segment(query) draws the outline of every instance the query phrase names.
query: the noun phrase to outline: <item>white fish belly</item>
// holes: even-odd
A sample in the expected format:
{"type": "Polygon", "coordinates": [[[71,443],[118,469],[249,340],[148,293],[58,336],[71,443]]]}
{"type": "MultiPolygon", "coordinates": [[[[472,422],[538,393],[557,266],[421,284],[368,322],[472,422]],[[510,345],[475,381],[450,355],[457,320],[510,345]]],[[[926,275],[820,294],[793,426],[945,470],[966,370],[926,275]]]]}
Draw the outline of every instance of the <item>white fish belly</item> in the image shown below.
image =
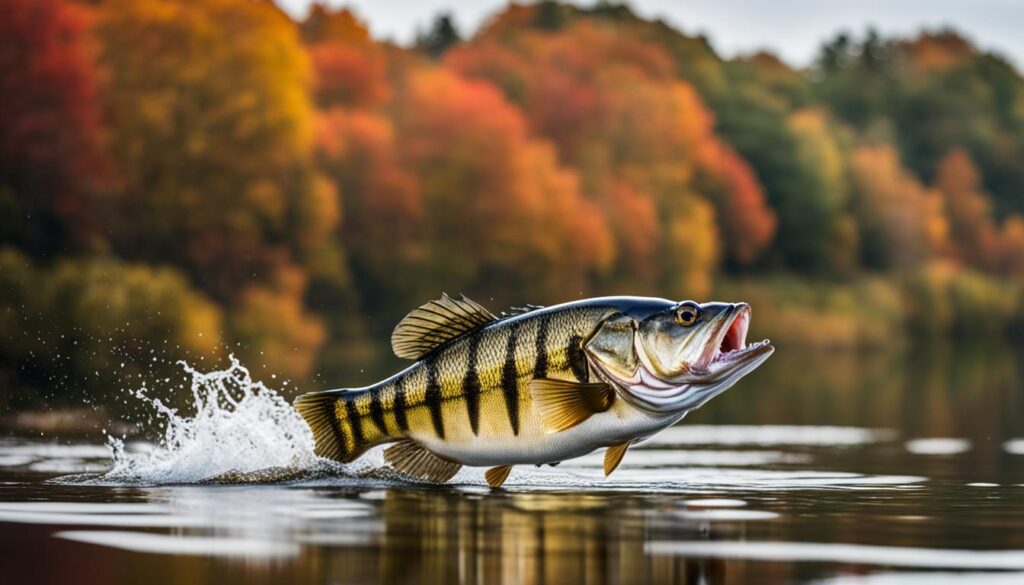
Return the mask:
{"type": "Polygon", "coordinates": [[[519,435],[498,437],[476,437],[463,441],[453,441],[443,440],[433,435],[412,436],[430,451],[447,459],[469,466],[493,466],[513,464],[539,464],[554,463],[582,456],[600,448],[618,444],[655,433],[679,420],[679,416],[655,419],[642,414],[625,415],[614,410],[595,414],[582,423],[564,431],[549,433],[540,428],[539,421],[532,420],[523,426],[519,435]]]}

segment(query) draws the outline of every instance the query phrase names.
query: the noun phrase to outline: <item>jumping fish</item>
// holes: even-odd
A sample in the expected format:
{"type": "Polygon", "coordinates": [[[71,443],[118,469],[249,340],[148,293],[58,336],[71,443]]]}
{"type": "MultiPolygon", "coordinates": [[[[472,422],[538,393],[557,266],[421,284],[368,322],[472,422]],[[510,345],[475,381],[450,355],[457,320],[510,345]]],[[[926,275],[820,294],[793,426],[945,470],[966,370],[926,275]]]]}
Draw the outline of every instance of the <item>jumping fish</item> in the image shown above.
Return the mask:
{"type": "Polygon", "coordinates": [[[410,312],[395,328],[390,342],[397,357],[417,360],[410,367],[370,387],[312,392],[298,397],[294,405],[312,429],[317,455],[349,463],[377,444],[394,443],[383,451],[386,462],[411,477],[442,484],[455,475],[463,465],[491,467],[484,476],[493,489],[503,484],[514,464],[552,465],[605,447],[604,475],[616,470],[630,444],[643,440],[676,422],[727,389],[766,360],[775,350],[767,340],[747,345],[746,336],[752,311],[746,303],[703,303],[639,297],[605,297],[566,303],[546,308],[529,306],[497,316],[465,296],[454,298],[445,295],[410,312]]]}

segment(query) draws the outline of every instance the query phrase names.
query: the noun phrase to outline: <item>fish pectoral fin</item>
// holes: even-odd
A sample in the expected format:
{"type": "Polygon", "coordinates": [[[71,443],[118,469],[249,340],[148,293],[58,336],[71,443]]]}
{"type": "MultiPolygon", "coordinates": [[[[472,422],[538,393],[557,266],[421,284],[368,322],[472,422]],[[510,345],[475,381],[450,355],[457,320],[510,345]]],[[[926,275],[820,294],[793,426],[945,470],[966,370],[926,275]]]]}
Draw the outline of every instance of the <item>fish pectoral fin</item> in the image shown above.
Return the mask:
{"type": "Polygon", "coordinates": [[[453,339],[497,320],[497,317],[484,307],[462,295],[456,300],[444,293],[440,299],[430,301],[413,310],[402,319],[393,331],[391,340],[393,350],[397,357],[417,360],[441,345],[453,339]]]}
{"type": "Polygon", "coordinates": [[[608,447],[605,454],[604,463],[604,472],[606,477],[610,475],[620,464],[628,448],[630,443],[626,442],[621,444],[608,447]]]}
{"type": "Polygon", "coordinates": [[[401,472],[413,477],[437,483],[443,483],[449,480],[461,469],[462,465],[442,458],[432,453],[414,440],[404,439],[387,448],[384,452],[384,459],[393,467],[401,472]]]}
{"type": "Polygon", "coordinates": [[[551,433],[563,431],[581,423],[594,414],[608,410],[614,398],[614,391],[605,383],[581,383],[549,379],[534,379],[529,382],[529,388],[533,403],[547,432],[551,433]]]}
{"type": "Polygon", "coordinates": [[[492,489],[499,488],[506,480],[512,468],[512,465],[504,465],[502,466],[495,467],[488,469],[485,473],[485,477],[488,484],[492,489]]]}

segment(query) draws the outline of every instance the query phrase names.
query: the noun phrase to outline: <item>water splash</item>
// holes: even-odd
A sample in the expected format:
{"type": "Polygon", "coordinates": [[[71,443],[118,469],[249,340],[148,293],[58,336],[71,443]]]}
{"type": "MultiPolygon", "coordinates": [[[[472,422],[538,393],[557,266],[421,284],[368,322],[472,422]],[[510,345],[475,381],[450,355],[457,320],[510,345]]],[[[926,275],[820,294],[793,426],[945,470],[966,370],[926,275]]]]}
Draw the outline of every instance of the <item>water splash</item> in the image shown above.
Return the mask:
{"type": "Polygon", "coordinates": [[[195,409],[194,417],[184,416],[148,394],[146,387],[136,391],[135,396],[153,409],[165,428],[163,437],[153,448],[142,452],[127,449],[122,440],[110,436],[108,443],[113,455],[113,468],[100,479],[106,481],[161,484],[201,482],[222,476],[242,477],[269,469],[297,471],[315,469],[323,461],[315,456],[313,437],[303,419],[282,396],[272,389],[253,379],[248,369],[232,356],[228,369],[203,373],[179,361],[191,379],[190,387],[195,409]]]}

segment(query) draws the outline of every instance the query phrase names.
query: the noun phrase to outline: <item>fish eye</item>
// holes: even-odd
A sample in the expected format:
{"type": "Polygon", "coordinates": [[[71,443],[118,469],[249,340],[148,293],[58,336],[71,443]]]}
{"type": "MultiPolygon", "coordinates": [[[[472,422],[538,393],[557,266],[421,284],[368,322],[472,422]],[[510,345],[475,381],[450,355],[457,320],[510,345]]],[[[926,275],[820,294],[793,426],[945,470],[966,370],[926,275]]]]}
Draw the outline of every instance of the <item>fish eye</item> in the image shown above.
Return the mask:
{"type": "Polygon", "coordinates": [[[687,327],[692,326],[700,320],[701,316],[701,309],[699,305],[693,302],[685,302],[676,311],[675,318],[677,323],[682,326],[687,327]]]}

